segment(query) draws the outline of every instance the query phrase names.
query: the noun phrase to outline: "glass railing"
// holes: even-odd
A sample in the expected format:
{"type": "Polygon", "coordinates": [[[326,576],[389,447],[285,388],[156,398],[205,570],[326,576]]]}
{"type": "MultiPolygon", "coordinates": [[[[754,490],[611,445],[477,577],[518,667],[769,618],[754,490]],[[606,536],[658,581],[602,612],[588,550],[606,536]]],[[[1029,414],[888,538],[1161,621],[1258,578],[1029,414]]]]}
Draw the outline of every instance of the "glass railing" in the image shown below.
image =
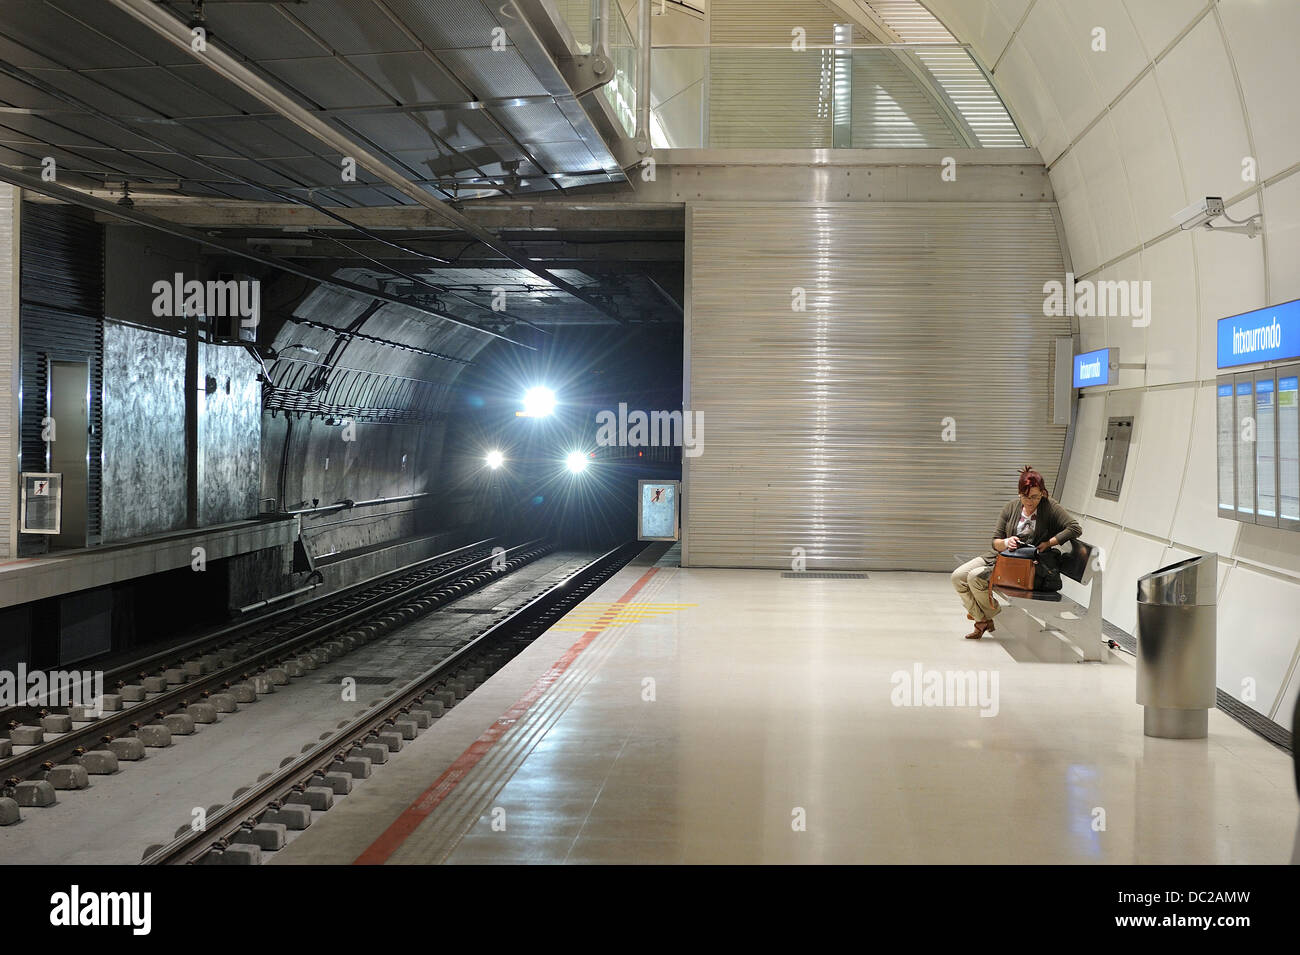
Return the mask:
{"type": "MultiPolygon", "coordinates": [[[[845,43],[794,50],[788,45],[727,45],[655,46],[651,58],[651,137],[654,148],[787,149],[929,147],[934,148],[1023,147],[1017,127],[984,70],[964,46],[956,44],[857,44],[845,43]]],[[[609,1],[608,54],[613,63],[613,79],[601,89],[629,138],[635,134],[638,55],[635,35],[616,0],[609,1]]],[[[591,53],[600,3],[596,0],[552,0],[572,32],[578,54],[591,53]]]]}
{"type": "Polygon", "coordinates": [[[1010,116],[983,70],[966,49],[960,46],[846,46],[793,50],[788,47],[655,47],[652,56],[652,132],[655,148],[777,148],[1018,147],[1024,144],[1010,116]]]}
{"type": "MultiPolygon", "coordinates": [[[[602,87],[602,91],[628,136],[635,136],[637,76],[638,65],[637,42],[617,0],[611,0],[608,4],[610,21],[608,25],[608,55],[613,65],[613,79],[602,87]]],[[[553,0],[556,9],[573,34],[577,54],[589,55],[594,49],[600,5],[599,0],[553,0]]]]}

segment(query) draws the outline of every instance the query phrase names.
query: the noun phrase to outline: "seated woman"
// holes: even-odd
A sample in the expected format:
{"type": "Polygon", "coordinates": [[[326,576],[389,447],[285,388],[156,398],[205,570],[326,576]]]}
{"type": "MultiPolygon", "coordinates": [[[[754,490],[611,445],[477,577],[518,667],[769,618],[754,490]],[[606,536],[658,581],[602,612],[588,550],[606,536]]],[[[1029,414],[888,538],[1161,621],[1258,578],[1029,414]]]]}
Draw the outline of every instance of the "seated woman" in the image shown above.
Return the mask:
{"type": "Polygon", "coordinates": [[[997,553],[1034,545],[1039,552],[1061,545],[1081,535],[1081,526],[1062,506],[1051,500],[1047,494],[1043,477],[1040,473],[1027,466],[1021,469],[1018,485],[1018,498],[1011,501],[1002,509],[992,542],[993,550],[958,567],[952,574],[952,583],[966,608],[968,619],[975,621],[974,631],[966,635],[966,639],[980,639],[985,632],[995,631],[993,618],[1001,609],[989,591],[989,580],[997,553]]]}

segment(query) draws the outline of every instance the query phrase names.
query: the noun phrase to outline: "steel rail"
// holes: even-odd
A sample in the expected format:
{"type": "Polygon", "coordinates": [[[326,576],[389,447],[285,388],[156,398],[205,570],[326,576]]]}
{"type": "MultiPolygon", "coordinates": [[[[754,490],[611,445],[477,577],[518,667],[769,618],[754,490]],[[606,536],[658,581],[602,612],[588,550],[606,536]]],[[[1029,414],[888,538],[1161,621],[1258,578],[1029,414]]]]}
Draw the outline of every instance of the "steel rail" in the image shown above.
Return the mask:
{"type": "MultiPolygon", "coordinates": [[[[268,639],[267,645],[254,649],[250,655],[212,672],[171,688],[122,710],[105,714],[95,721],[0,761],[0,785],[32,777],[37,772],[76,756],[90,744],[113,739],[152,723],[192,702],[200,702],[210,694],[227,688],[313,644],[321,642],[359,622],[381,615],[395,605],[405,603],[444,584],[472,573],[475,567],[497,560],[501,555],[489,555],[456,568],[435,578],[382,596],[354,610],[330,617],[286,639],[268,639]]],[[[504,552],[507,562],[512,552],[523,553],[541,543],[539,538],[504,552]]]]}
{"type": "MultiPolygon", "coordinates": [[[[496,538],[489,537],[385,572],[293,606],[279,609],[271,613],[234,622],[184,642],[159,649],[147,655],[126,660],[104,672],[104,685],[118,686],[125,678],[166,668],[168,664],[182,664],[193,656],[275,627],[287,621],[324,609],[333,603],[361,596],[367,590],[385,585],[397,579],[419,572],[420,568],[451,560],[457,556],[492,543],[496,538]]],[[[44,710],[62,708],[60,704],[43,700],[35,704],[21,704],[0,709],[0,724],[44,710]]]]}
{"type": "Polygon", "coordinates": [[[400,714],[407,712],[449,674],[486,650],[491,644],[511,638],[523,629],[557,615],[567,603],[575,603],[585,592],[626,564],[647,546],[644,542],[628,542],[605,553],[539,595],[409,683],[389,699],[349,723],[313,748],[208,816],[203,831],[189,831],[143,858],[141,865],[188,864],[199,862],[213,849],[223,849],[240,829],[253,826],[264,810],[278,807],[282,798],[307,787],[330,766],[345,757],[346,753],[375,737],[382,727],[392,725],[400,714]]]}

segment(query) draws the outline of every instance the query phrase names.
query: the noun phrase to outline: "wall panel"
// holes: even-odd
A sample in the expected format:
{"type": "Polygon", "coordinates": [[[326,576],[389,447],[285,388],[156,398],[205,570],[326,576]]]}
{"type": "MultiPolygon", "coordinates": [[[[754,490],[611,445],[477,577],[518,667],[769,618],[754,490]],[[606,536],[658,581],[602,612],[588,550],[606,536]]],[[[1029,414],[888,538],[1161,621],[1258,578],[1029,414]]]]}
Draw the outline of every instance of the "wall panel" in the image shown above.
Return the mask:
{"type": "Polygon", "coordinates": [[[105,542],[121,540],[185,527],[186,520],[185,398],[184,394],[186,342],[181,338],[109,321],[104,326],[104,382],[103,521],[105,542]]]}
{"type": "Polygon", "coordinates": [[[1055,335],[1069,334],[1068,319],[1043,317],[1043,282],[1063,277],[1063,266],[1051,209],[1041,205],[700,203],[689,214],[690,304],[687,341],[690,408],[703,416],[703,454],[685,459],[685,560],[693,566],[790,567],[792,548],[805,548],[809,568],[951,569],[955,554],[987,550],[999,507],[1014,496],[1018,466],[1033,464],[1054,482],[1065,430],[1051,425],[1049,367],[1055,335]],[[806,311],[791,308],[795,287],[806,292],[806,311]],[[957,440],[943,441],[944,418],[954,419],[957,440]]]}

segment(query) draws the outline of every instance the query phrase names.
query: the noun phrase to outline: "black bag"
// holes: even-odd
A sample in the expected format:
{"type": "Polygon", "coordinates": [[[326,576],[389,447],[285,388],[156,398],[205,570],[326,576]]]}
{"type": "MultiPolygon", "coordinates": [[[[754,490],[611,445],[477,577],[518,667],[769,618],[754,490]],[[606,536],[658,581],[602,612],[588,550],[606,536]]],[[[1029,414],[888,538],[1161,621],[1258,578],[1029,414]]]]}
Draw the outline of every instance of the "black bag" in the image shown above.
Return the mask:
{"type": "Polygon", "coordinates": [[[1035,591],[1056,592],[1062,589],[1060,570],[1061,553],[1050,547],[1038,555],[1035,567],[1035,576],[1034,587],[1035,591]]]}

